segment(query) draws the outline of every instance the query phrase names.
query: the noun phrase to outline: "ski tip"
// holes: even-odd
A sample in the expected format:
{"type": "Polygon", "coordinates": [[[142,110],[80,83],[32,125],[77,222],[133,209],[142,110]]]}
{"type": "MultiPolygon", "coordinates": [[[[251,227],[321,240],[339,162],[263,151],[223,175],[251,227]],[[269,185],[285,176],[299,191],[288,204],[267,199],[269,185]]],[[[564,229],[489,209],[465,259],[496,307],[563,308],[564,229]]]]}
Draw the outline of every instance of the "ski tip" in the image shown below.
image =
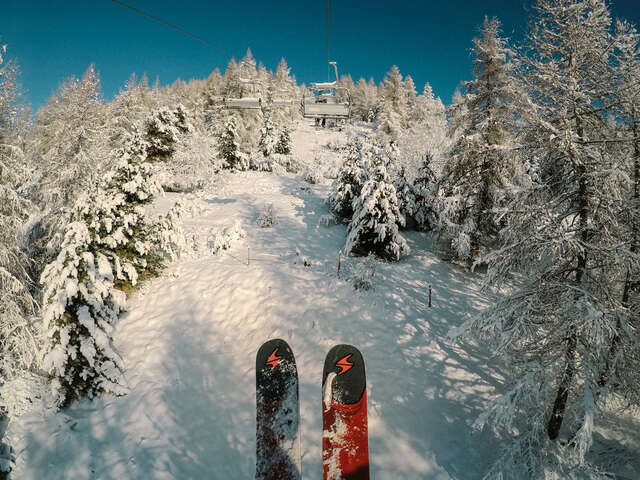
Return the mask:
{"type": "Polygon", "coordinates": [[[298,394],[298,388],[297,369],[293,353],[289,345],[283,339],[273,339],[264,343],[257,352],[256,359],[256,391],[260,401],[267,402],[276,401],[281,398],[284,392],[295,392],[296,398],[298,394]]]}
{"type": "Polygon", "coordinates": [[[269,340],[263,344],[259,349],[256,356],[256,372],[263,374],[269,374],[284,370],[291,371],[292,368],[295,372],[295,359],[291,348],[286,341],[278,338],[269,340]]]}
{"type": "Polygon", "coordinates": [[[322,381],[323,391],[328,377],[331,373],[335,373],[332,380],[332,396],[334,401],[344,404],[356,404],[362,397],[366,388],[366,380],[364,360],[360,351],[355,346],[344,344],[333,346],[325,358],[322,381]]]}

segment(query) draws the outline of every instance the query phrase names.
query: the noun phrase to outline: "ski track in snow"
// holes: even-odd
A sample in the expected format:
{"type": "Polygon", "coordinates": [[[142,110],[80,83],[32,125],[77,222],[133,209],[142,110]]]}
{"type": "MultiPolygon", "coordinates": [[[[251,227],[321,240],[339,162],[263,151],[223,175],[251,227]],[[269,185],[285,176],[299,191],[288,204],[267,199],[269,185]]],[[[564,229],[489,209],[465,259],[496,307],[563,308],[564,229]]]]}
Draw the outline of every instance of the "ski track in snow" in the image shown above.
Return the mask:
{"type": "MultiPolygon", "coordinates": [[[[253,479],[255,464],[255,355],[262,342],[278,336],[290,343],[296,357],[300,382],[302,472],[305,479],[322,478],[322,407],[321,376],[325,353],[336,343],[350,343],[362,350],[368,377],[369,443],[372,479],[478,479],[497,453],[490,434],[470,434],[470,426],[499,384],[500,373],[491,367],[488,352],[472,345],[456,346],[445,337],[448,330],[485,305],[486,299],[479,293],[478,278],[440,260],[430,251],[430,236],[413,232],[406,235],[413,253],[398,264],[377,264],[373,291],[357,293],[346,279],[336,277],[337,252],[344,246],[347,231],[343,225],[322,226],[319,219],[328,212],[324,202],[328,185],[306,185],[299,177],[250,172],[223,175],[212,192],[199,195],[200,215],[185,218],[185,228],[198,234],[203,245],[211,229],[221,229],[239,219],[248,236],[229,250],[213,255],[206,248],[171,265],[162,276],[147,283],[130,299],[128,312],[119,320],[115,342],[124,359],[131,393],[121,398],[108,397],[80,402],[60,414],[27,414],[9,430],[18,459],[15,479],[253,479]],[[255,222],[265,205],[272,203],[279,223],[269,228],[260,228],[255,222]],[[428,284],[433,286],[433,309],[427,306],[428,284]],[[296,250],[313,263],[306,268],[296,250]],[[251,257],[247,266],[247,246],[251,257]]],[[[293,135],[295,156],[330,155],[323,145],[342,134],[316,130],[304,123],[293,135]]],[[[160,200],[158,208],[166,208],[180,195],[170,194],[160,200]]],[[[360,261],[346,259],[344,269],[360,261]]]]}

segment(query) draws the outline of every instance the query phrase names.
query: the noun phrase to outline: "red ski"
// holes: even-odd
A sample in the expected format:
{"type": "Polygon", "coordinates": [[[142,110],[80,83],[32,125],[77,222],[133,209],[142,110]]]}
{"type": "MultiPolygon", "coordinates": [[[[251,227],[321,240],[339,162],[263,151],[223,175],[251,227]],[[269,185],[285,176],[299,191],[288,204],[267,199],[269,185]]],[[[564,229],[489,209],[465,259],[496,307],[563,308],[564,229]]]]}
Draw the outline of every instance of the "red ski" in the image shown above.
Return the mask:
{"type": "Polygon", "coordinates": [[[357,348],[349,345],[337,345],[330,350],[325,360],[322,385],[323,389],[323,480],[369,480],[369,471],[366,380],[364,362],[361,354],[357,348]]]}

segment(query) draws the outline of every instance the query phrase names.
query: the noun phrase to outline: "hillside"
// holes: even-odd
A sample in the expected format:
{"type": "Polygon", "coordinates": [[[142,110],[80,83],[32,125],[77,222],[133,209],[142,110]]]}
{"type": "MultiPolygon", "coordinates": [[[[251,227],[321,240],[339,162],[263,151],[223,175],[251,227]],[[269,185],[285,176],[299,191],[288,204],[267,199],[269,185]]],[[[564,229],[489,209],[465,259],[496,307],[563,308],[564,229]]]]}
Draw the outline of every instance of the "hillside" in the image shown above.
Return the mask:
{"type": "MultiPolygon", "coordinates": [[[[15,479],[155,479],[252,478],[255,461],[255,353],[263,341],[279,336],[291,344],[297,359],[300,378],[303,478],[321,478],[321,372],[325,353],[336,343],[352,343],[360,348],[366,361],[369,397],[369,432],[373,479],[479,479],[498,454],[498,443],[490,432],[472,433],[471,425],[501,385],[500,367],[486,348],[471,344],[454,344],[447,336],[448,331],[487,305],[488,299],[479,290],[479,276],[438,259],[428,234],[410,232],[406,235],[413,253],[396,264],[377,262],[372,276],[363,258],[344,258],[337,273],[338,252],[344,246],[345,226],[325,224],[327,184],[308,185],[299,175],[252,172],[226,172],[209,190],[195,194],[168,194],[153,205],[156,212],[165,210],[180,198],[191,208],[182,226],[197,237],[198,250],[171,265],[161,277],[145,283],[130,299],[129,309],[118,324],[114,340],[125,361],[129,395],[82,401],[59,413],[34,410],[13,421],[7,434],[17,453],[15,479]],[[247,234],[228,250],[211,253],[212,233],[237,223],[247,234]],[[255,221],[270,203],[276,220],[272,227],[262,228],[255,221]],[[370,291],[355,290],[352,278],[357,275],[372,282],[370,291]],[[428,306],[429,285],[432,289],[432,308],[428,306]]],[[[331,159],[335,155],[325,146],[344,134],[299,123],[292,140],[299,157],[331,159]]]]}

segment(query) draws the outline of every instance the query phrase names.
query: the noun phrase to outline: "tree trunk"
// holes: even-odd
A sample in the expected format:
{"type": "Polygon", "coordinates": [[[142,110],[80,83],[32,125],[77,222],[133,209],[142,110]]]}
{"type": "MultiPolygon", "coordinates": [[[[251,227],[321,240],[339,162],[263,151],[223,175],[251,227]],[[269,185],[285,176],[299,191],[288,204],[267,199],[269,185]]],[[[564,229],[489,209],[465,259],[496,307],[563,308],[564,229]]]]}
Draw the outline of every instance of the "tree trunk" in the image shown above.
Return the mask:
{"type": "Polygon", "coordinates": [[[547,425],[547,432],[550,439],[555,440],[558,436],[561,427],[563,422],[569,391],[575,372],[575,354],[577,343],[577,337],[574,329],[570,335],[567,342],[567,348],[565,356],[567,362],[560,383],[554,404],[552,414],[547,425]]]}
{"type": "MultiPolygon", "coordinates": [[[[577,342],[577,332],[574,324],[569,329],[565,354],[566,363],[564,371],[560,380],[551,416],[547,425],[547,432],[550,439],[554,440],[558,437],[564,418],[569,391],[574,379],[577,342]]],[[[578,192],[577,201],[579,205],[579,228],[581,241],[585,244],[589,241],[588,222],[589,209],[586,176],[586,166],[581,163],[575,165],[578,181],[578,192]]],[[[579,287],[582,283],[587,265],[587,252],[583,251],[578,257],[575,282],[579,287]]],[[[583,131],[579,117],[577,123],[577,133],[582,139],[583,131]]]]}

